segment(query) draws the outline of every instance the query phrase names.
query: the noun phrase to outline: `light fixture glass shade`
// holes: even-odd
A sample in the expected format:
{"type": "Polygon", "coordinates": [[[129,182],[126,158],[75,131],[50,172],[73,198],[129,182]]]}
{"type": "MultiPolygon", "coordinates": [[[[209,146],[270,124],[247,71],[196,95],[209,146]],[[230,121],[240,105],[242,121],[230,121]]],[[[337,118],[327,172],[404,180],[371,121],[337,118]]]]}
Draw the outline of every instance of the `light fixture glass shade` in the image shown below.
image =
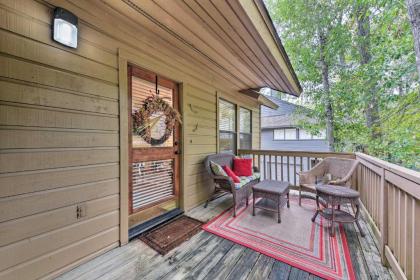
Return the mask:
{"type": "Polygon", "coordinates": [[[77,48],[77,27],[74,25],[61,19],[55,19],[54,22],[54,40],[60,43],[73,48],[77,48]]]}
{"type": "Polygon", "coordinates": [[[76,16],[70,12],[64,9],[60,8],[56,8],[54,12],[53,25],[53,40],[54,40],[68,47],[77,48],[78,40],[78,30],[77,23],[78,25],[78,20],[76,16]]]}

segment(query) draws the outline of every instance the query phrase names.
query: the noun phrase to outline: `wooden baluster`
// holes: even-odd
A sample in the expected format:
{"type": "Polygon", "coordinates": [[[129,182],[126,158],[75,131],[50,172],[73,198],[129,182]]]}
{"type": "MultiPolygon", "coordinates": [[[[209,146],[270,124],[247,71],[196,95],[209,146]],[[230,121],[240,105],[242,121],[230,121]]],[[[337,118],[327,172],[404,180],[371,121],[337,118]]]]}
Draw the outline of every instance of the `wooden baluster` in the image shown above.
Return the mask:
{"type": "Polygon", "coordinates": [[[388,192],[385,179],[385,170],[386,169],[382,168],[381,173],[380,197],[380,202],[381,200],[380,207],[380,233],[381,231],[380,248],[381,260],[384,265],[386,265],[385,247],[388,243],[388,192]]]}
{"type": "Polygon", "coordinates": [[[277,167],[278,163],[277,158],[278,158],[276,154],[275,159],[275,180],[278,180],[278,174],[277,176],[278,172],[277,173],[278,170],[278,165],[277,167]]]}
{"type": "Polygon", "coordinates": [[[311,169],[310,164],[310,157],[307,157],[307,169],[305,170],[310,170],[311,169]]]}
{"type": "Polygon", "coordinates": [[[290,184],[291,183],[290,180],[290,158],[291,157],[287,156],[287,180],[290,184]]]}
{"type": "Polygon", "coordinates": [[[262,175],[262,171],[260,161],[260,155],[257,155],[258,163],[258,167],[260,171],[260,175],[262,178],[263,173],[262,175]]]}
{"type": "Polygon", "coordinates": [[[412,203],[411,201],[412,207],[412,218],[410,222],[412,223],[412,231],[413,235],[412,238],[411,253],[412,257],[411,258],[412,266],[411,270],[412,270],[411,276],[412,274],[412,279],[420,279],[420,250],[417,249],[420,248],[420,236],[419,238],[420,232],[420,202],[419,204],[413,196],[412,198],[412,203]]]}
{"type": "Polygon", "coordinates": [[[266,156],[264,153],[263,158],[264,172],[264,179],[267,179],[267,169],[266,160],[266,156]]]}
{"type": "Polygon", "coordinates": [[[303,171],[303,157],[300,157],[300,172],[303,171]]]}
{"type": "Polygon", "coordinates": [[[296,156],[293,157],[294,161],[293,165],[294,169],[293,167],[294,173],[293,171],[294,186],[296,186],[296,164],[297,166],[296,160],[296,156]]]}
{"type": "Polygon", "coordinates": [[[300,172],[304,171],[303,170],[303,158],[301,155],[300,160],[300,172]]]}
{"type": "Polygon", "coordinates": [[[283,157],[282,155],[280,159],[281,163],[281,181],[284,181],[283,170],[283,157]]]}

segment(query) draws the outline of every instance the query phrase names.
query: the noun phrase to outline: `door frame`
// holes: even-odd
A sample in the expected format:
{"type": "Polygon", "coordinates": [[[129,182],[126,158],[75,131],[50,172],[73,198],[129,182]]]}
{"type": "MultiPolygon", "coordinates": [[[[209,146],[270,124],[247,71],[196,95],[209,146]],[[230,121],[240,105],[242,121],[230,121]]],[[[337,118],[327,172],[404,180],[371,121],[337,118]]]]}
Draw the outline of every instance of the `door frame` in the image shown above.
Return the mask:
{"type": "MultiPolygon", "coordinates": [[[[128,164],[129,176],[129,215],[133,215],[139,212],[173,199],[173,197],[164,199],[154,202],[150,205],[144,206],[135,210],[132,207],[133,194],[132,185],[132,170],[130,167],[135,159],[139,159],[137,154],[135,156],[135,150],[140,150],[144,152],[144,154],[141,159],[143,161],[157,160],[173,158],[174,162],[173,170],[174,174],[174,187],[173,185],[174,196],[177,200],[178,207],[180,203],[180,194],[179,190],[180,186],[180,157],[179,153],[181,140],[180,133],[181,126],[177,123],[173,131],[174,142],[172,147],[159,147],[137,148],[133,148],[132,139],[133,135],[130,131],[132,128],[131,111],[127,110],[128,126],[128,143],[129,160],[128,164]]],[[[127,73],[128,87],[128,108],[132,109],[132,90],[131,85],[133,76],[149,82],[155,82],[155,76],[159,76],[158,83],[159,85],[173,89],[172,95],[174,107],[178,111],[180,106],[179,99],[179,85],[178,83],[151,71],[129,63],[127,67],[131,71],[127,73]]]]}
{"type": "MultiPolygon", "coordinates": [[[[129,128],[128,107],[129,86],[128,75],[128,65],[134,65],[162,75],[170,79],[178,84],[178,88],[179,110],[184,124],[185,124],[184,107],[187,105],[183,104],[185,100],[184,96],[183,83],[176,78],[170,73],[177,73],[167,69],[160,69],[166,71],[159,71],[160,63],[153,58],[142,53],[134,53],[120,47],[118,50],[118,72],[119,112],[119,130],[120,150],[119,154],[120,160],[120,165],[119,169],[120,173],[120,198],[119,202],[120,206],[120,228],[119,233],[120,246],[128,243],[129,239],[128,233],[129,229],[129,161],[128,132],[129,128]]],[[[183,211],[184,205],[184,197],[183,193],[184,181],[184,133],[185,125],[181,125],[179,131],[179,148],[181,152],[179,155],[179,199],[179,206],[183,211]]]]}

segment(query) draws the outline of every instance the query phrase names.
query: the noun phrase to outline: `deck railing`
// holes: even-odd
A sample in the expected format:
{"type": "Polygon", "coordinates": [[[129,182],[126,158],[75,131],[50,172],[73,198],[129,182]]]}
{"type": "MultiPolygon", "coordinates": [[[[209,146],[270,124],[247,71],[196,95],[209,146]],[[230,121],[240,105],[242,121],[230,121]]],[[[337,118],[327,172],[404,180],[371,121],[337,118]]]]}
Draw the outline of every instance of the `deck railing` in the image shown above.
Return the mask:
{"type": "Polygon", "coordinates": [[[355,158],[359,160],[360,164],[357,171],[353,177],[353,187],[360,192],[363,209],[377,239],[377,244],[384,264],[389,265],[398,279],[420,279],[420,173],[376,158],[362,153],[343,153],[321,152],[292,151],[254,150],[239,150],[237,154],[251,156],[260,169],[262,179],[267,179],[287,181],[294,187],[299,186],[299,180],[297,172],[311,169],[319,160],[328,157],[355,158]]]}
{"type": "Polygon", "coordinates": [[[389,264],[398,279],[420,279],[420,173],[361,153],[356,153],[356,158],[361,162],[357,175],[357,188],[361,194],[361,198],[364,208],[367,213],[376,236],[379,241],[379,247],[383,262],[389,264]]]}
{"type": "Polygon", "coordinates": [[[299,176],[296,174],[301,171],[305,171],[310,169],[317,163],[325,157],[355,158],[354,153],[342,153],[320,152],[298,151],[287,151],[265,150],[239,150],[237,154],[244,156],[251,156],[260,170],[262,179],[278,180],[283,181],[288,181],[293,188],[299,185],[299,176]]]}

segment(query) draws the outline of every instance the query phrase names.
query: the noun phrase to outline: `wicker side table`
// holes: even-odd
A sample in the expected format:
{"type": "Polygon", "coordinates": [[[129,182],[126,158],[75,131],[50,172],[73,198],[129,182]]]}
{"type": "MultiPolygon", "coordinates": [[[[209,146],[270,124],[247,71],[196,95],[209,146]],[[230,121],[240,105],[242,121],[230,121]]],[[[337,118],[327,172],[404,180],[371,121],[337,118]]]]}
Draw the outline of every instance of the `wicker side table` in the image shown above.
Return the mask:
{"type": "Polygon", "coordinates": [[[258,208],[278,213],[278,223],[281,223],[280,209],[287,204],[287,207],[290,208],[289,197],[289,182],[284,182],[272,180],[265,180],[257,184],[252,187],[253,195],[253,216],[255,216],[255,209],[258,208]],[[257,198],[262,198],[260,201],[256,202],[257,198]]]}
{"type": "Polygon", "coordinates": [[[359,197],[360,197],[359,192],[347,187],[332,185],[316,185],[316,196],[317,210],[312,218],[312,222],[314,222],[318,214],[331,222],[330,233],[331,237],[335,235],[335,230],[334,223],[351,223],[355,222],[360,232],[362,237],[364,237],[364,233],[358,221],[360,212],[359,197]],[[340,205],[347,204],[349,203],[356,208],[355,216],[348,212],[340,209],[340,205]],[[320,198],[326,202],[327,207],[322,209],[321,210],[320,203],[320,198]]]}

